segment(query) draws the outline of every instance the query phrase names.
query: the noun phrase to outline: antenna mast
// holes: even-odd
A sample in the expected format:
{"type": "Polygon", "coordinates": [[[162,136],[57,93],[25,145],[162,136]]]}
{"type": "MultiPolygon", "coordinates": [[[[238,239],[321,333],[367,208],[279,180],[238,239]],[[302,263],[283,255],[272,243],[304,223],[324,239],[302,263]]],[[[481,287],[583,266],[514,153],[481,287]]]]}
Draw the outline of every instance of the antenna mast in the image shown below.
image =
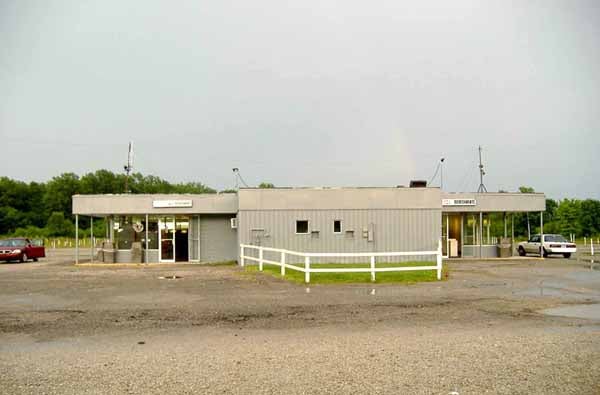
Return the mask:
{"type": "Polygon", "coordinates": [[[124,167],[125,173],[126,171],[125,189],[125,193],[129,193],[128,182],[129,176],[133,168],[133,142],[129,141],[128,154],[128,158],[127,163],[124,167]]]}
{"type": "Polygon", "coordinates": [[[247,189],[248,187],[248,185],[241,176],[239,170],[240,169],[236,167],[232,169],[232,170],[234,174],[235,189],[238,190],[239,188],[239,180],[247,189]]]}
{"type": "Polygon", "coordinates": [[[485,186],[483,182],[483,176],[487,173],[485,173],[483,164],[482,163],[482,147],[480,146],[478,147],[479,155],[479,162],[480,180],[480,184],[477,191],[479,193],[487,192],[487,188],[485,186]]]}

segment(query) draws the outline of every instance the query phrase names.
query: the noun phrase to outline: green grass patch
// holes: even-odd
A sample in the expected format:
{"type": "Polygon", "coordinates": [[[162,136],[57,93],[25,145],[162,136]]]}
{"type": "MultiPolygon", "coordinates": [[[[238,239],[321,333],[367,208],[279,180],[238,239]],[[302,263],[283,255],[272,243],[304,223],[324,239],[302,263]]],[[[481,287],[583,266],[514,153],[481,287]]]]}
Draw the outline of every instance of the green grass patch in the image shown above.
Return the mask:
{"type": "MultiPolygon", "coordinates": [[[[425,271],[387,272],[376,273],[376,279],[375,283],[411,283],[437,281],[437,273],[434,269],[425,271]]],[[[370,273],[311,273],[310,278],[310,284],[316,284],[355,283],[372,283],[370,273]]],[[[268,264],[264,264],[262,273],[285,279],[295,283],[304,284],[304,272],[302,272],[286,268],[286,273],[284,277],[281,276],[279,266],[268,264]]],[[[311,264],[311,268],[370,268],[370,263],[344,264],[327,263],[323,264],[311,264]]],[[[436,266],[435,262],[403,262],[401,263],[378,263],[376,267],[436,266]]],[[[245,273],[259,273],[258,265],[253,264],[245,266],[245,273]]],[[[444,265],[442,271],[442,280],[448,277],[448,267],[444,265]]]]}

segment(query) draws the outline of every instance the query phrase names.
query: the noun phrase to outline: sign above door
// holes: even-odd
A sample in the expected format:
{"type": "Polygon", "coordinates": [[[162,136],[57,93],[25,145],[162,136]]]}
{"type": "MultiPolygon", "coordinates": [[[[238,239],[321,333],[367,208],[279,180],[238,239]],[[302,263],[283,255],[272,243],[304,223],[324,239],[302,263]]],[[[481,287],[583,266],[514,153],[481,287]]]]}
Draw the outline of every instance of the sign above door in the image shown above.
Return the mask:
{"type": "Polygon", "coordinates": [[[192,207],[192,200],[154,200],[153,203],[153,208],[187,208],[192,207]]]}
{"type": "Polygon", "coordinates": [[[476,206],[476,199],[442,199],[442,206],[476,206]]]}

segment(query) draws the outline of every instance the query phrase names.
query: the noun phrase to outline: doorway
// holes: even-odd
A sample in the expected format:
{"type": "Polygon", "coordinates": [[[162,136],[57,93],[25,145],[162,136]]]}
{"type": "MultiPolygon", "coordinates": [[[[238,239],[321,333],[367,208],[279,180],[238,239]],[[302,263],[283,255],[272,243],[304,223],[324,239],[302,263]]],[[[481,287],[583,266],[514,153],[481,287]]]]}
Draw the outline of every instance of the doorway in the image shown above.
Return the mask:
{"type": "Polygon", "coordinates": [[[447,258],[458,257],[462,256],[462,215],[450,214],[443,214],[442,219],[442,255],[447,258]]]}
{"type": "Polygon", "coordinates": [[[184,262],[189,260],[188,238],[189,230],[189,219],[186,217],[177,217],[175,223],[175,262],[184,262]]]}
{"type": "Polygon", "coordinates": [[[159,262],[181,262],[189,260],[188,240],[189,230],[189,217],[164,216],[159,219],[159,262]]]}
{"type": "Polygon", "coordinates": [[[174,262],[175,260],[174,250],[175,242],[175,218],[171,216],[167,216],[159,218],[159,262],[174,262]]]}

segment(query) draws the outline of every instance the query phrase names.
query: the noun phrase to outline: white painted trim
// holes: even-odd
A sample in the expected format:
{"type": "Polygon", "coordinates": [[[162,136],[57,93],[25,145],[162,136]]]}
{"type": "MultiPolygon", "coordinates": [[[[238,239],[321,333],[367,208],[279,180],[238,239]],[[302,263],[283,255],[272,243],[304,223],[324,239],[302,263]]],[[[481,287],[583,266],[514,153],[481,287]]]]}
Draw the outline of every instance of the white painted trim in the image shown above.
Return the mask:
{"type": "Polygon", "coordinates": [[[332,224],[333,226],[333,234],[343,234],[343,220],[339,219],[334,219],[332,224]],[[340,222],[340,231],[338,232],[335,231],[335,222],[338,221],[340,222]]]}
{"type": "Polygon", "coordinates": [[[301,219],[297,219],[294,223],[294,230],[296,235],[309,235],[311,234],[310,221],[310,220],[301,219]],[[298,233],[297,230],[297,222],[299,221],[306,221],[307,223],[307,232],[305,233],[298,233]]]}

